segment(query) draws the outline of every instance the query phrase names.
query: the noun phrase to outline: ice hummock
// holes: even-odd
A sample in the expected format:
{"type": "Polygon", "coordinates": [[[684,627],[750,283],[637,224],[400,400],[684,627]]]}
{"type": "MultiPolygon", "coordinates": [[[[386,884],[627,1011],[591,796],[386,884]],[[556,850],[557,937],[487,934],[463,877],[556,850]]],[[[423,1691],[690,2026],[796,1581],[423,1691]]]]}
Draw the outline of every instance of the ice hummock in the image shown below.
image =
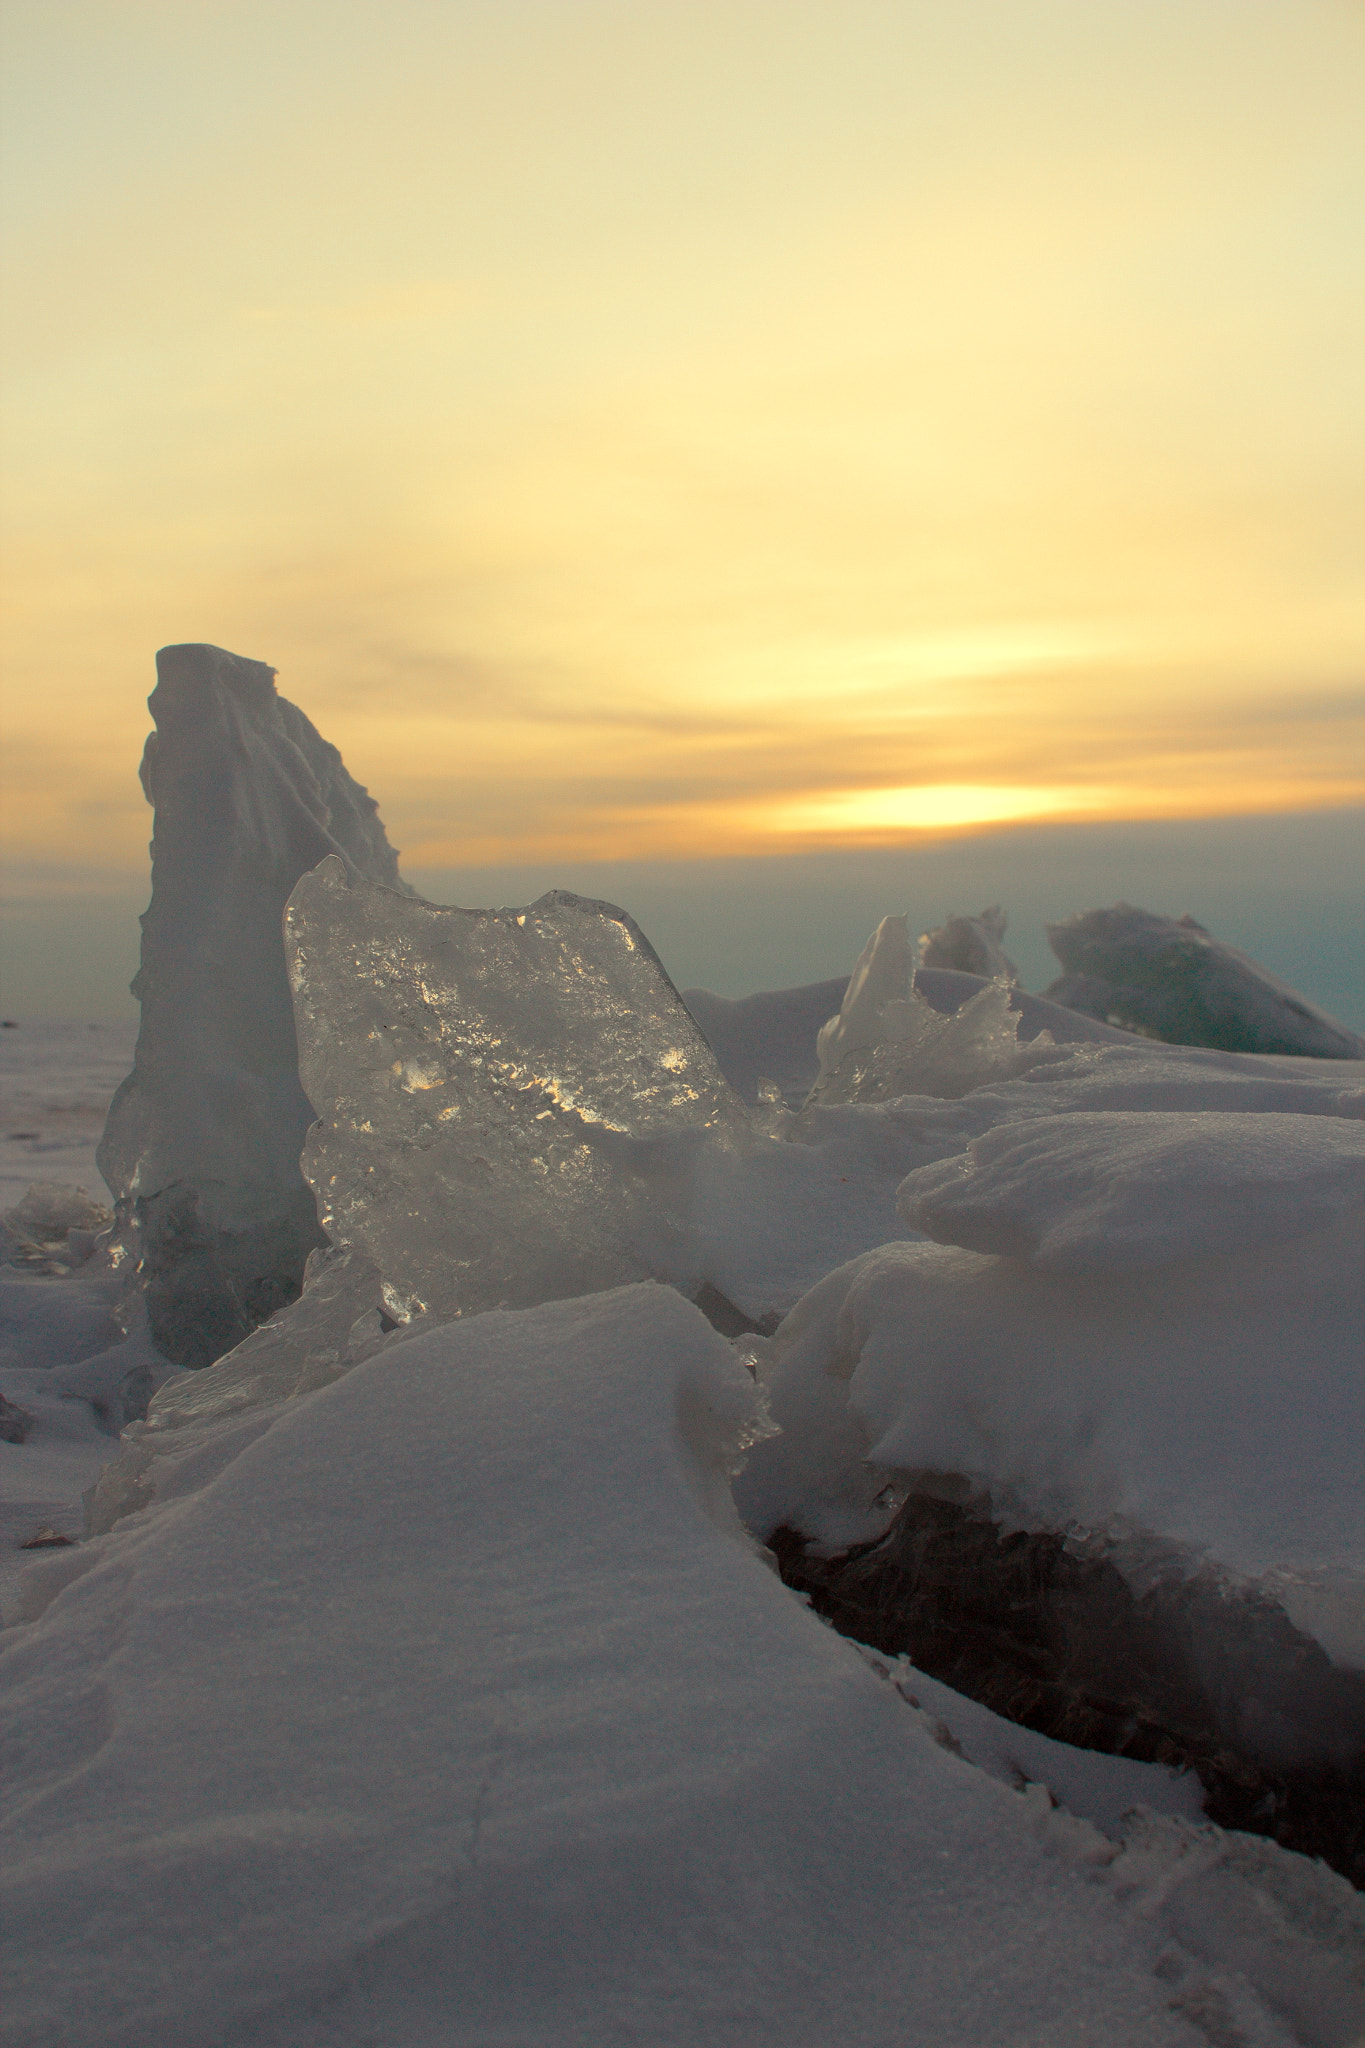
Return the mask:
{"type": "Polygon", "coordinates": [[[445,909],[369,885],[330,858],[296,888],[285,920],[304,1086],[321,1119],[308,1136],[303,1163],[331,1243],[363,1250],[383,1274],[387,1309],[397,1319],[452,1316],[609,1288],[659,1271],[683,1225],[670,1211],[665,1140],[682,1138],[683,1200],[688,1146],[746,1135],[751,1121],[644,935],[627,912],[559,890],[520,910],[445,909]]]}
{"type": "Polygon", "coordinates": [[[162,648],[150,705],[156,723],[141,764],[143,787],[153,805],[152,896],[143,923],[141,967],[132,987],[142,1006],[133,1070],[115,1095],[97,1158],[117,1202],[124,1246],[138,1264],[152,1335],[164,1355],[181,1365],[204,1366],[298,1293],[307,1255],[324,1240],[297,1161],[312,1112],[300,1085],[294,1022],[280,930],[285,902],[300,876],[331,855],[353,873],[400,892],[405,888],[373,802],[301,711],[277,695],[272,668],[207,644],[162,648]]]}
{"type": "Polygon", "coordinates": [[[1121,903],[1110,908],[1085,911],[1047,928],[1052,949],[1066,972],[1045,991],[1045,998],[1117,1026],[1167,1042],[1249,1052],[1357,1060],[1365,1056],[1365,1040],[1234,947],[1216,939],[1189,914],[1174,919],[1121,903]]]}

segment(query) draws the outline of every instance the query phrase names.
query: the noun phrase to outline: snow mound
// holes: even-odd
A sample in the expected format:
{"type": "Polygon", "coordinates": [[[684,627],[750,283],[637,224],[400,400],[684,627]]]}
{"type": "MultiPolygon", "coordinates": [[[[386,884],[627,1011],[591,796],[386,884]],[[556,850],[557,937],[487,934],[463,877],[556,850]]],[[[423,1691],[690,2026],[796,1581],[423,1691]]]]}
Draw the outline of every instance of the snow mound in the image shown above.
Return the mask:
{"type": "Polygon", "coordinates": [[[312,1197],[299,1172],[299,1151],[312,1114],[299,1082],[294,1024],[281,937],[283,907],[297,879],[329,854],[379,884],[404,888],[372,800],[303,714],[276,694],[273,669],[206,644],[162,648],[150,705],[156,724],[141,765],[144,790],[154,806],[151,903],[143,918],[142,963],[132,988],[143,1006],[133,1069],[114,1097],[97,1158],[116,1200],[127,1263],[137,1268],[154,1341],[178,1365],[204,1366],[298,1293],[307,1253],[321,1242],[312,1197]]]}
{"type": "Polygon", "coordinates": [[[1093,1270],[1039,1268],[1012,1257],[935,1244],[887,1245],[832,1273],[789,1314],[759,1364],[779,1435],[756,1449],[740,1485],[745,1517],[762,1536],[783,1522],[834,1548],[877,1538],[923,1474],[952,1474],[958,1500],[979,1496],[1004,1527],[1055,1532],[1100,1546],[1141,1589],[1154,1574],[1216,1570],[1230,1582],[1261,1585],[1337,1662],[1365,1668],[1365,1385],[1359,1371],[1360,1330],[1365,1326],[1365,1210],[1353,1205],[1307,1232],[1291,1219],[1282,1237],[1236,1252],[1193,1247],[1145,1270],[1097,1258],[1093,1270]]]}
{"type": "Polygon", "coordinates": [[[940,1242],[1019,1259],[1056,1273],[1118,1273],[1223,1253],[1243,1253],[1318,1231],[1353,1212],[1365,1231],[1365,1125],[1337,1117],[1188,1110],[1083,1112],[990,1129],[955,1157],[917,1169],[899,1190],[898,1209],[907,1225],[940,1242]]]}
{"type": "Polygon", "coordinates": [[[1365,1041],[1234,947],[1217,940],[1188,914],[1176,920],[1122,903],[1111,908],[1086,911],[1047,928],[1052,948],[1066,972],[1044,992],[1047,998],[1118,1026],[1168,1042],[1249,1052],[1357,1060],[1365,1056],[1365,1041]]]}
{"type": "MultiPolygon", "coordinates": [[[[1203,2036],[1169,2008],[1209,1968],[1162,1923],[1158,1874],[1173,1864],[1156,1833],[1140,1887],[1102,1882],[1116,1845],[954,1757],[885,1681],[787,1594],[741,1536],[726,1477],[754,1417],[752,1386],[726,1344],[670,1290],[645,1286],[527,1311],[477,1316],[416,1338],[294,1405],[195,1494],[82,1550],[83,1569],[6,1648],[5,1888],[11,1953],[24,1964],[6,2005],[6,2041],[32,2048],[301,2048],[308,2043],[653,2043],[893,2048],[912,2023],[917,2044],[1198,2044],[1203,2036]]],[[[1231,1991],[1269,2022],[1252,1985],[1234,1976],[1231,1991]]],[[[1320,1884],[1309,1905],[1341,1910],[1320,1884]]]]}

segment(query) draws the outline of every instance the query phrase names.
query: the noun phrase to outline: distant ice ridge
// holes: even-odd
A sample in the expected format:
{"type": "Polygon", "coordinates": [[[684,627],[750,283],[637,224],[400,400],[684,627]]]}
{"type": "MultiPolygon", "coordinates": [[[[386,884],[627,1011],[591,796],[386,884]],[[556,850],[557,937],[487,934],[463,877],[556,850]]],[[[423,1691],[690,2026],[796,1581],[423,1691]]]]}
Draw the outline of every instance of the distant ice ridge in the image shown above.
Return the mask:
{"type": "Polygon", "coordinates": [[[142,963],[133,987],[142,1007],[133,1071],[115,1095],[98,1158],[117,1203],[121,1244],[139,1267],[152,1336],[164,1355],[182,1365],[203,1367],[297,1294],[308,1252],[325,1241],[297,1162],[312,1112],[299,1082],[294,1022],[280,933],[283,908],[298,878],[330,854],[353,873],[400,892],[405,889],[373,801],[303,714],[277,695],[272,668],[204,644],[165,647],[157,656],[158,682],[149,702],[156,723],[141,764],[144,791],[154,806],[151,903],[143,918],[142,963]]]}
{"type": "Polygon", "coordinates": [[[1045,991],[1046,998],[1115,1025],[1168,1042],[1250,1052],[1353,1060],[1365,1057],[1365,1040],[1232,946],[1216,939],[1188,913],[1177,920],[1121,903],[1107,910],[1090,910],[1048,927],[1050,942],[1066,973],[1045,991]]]}

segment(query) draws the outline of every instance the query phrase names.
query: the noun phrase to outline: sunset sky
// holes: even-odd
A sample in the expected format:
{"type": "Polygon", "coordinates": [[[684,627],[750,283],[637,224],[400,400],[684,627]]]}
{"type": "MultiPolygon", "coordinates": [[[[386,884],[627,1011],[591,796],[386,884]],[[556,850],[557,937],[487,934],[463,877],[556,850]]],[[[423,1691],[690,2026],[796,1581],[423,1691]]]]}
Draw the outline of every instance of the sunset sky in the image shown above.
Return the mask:
{"type": "Polygon", "coordinates": [[[145,877],[148,819],[135,776],[158,645],[203,638],[263,660],[380,798],[391,836],[415,866],[733,856],[871,845],[995,821],[1154,819],[1322,809],[1365,802],[1365,121],[1365,11],[1353,0],[282,0],[6,0],[4,60],[5,854],[11,894],[86,896],[145,877]]]}

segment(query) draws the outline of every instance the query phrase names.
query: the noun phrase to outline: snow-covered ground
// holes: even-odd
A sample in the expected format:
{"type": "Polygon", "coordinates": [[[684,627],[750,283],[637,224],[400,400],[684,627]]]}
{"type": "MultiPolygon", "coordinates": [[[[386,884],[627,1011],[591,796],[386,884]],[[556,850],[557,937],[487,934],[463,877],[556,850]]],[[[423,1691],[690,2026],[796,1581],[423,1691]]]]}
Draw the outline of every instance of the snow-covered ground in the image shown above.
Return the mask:
{"type": "MultiPolygon", "coordinates": [[[[861,1261],[818,1287],[776,1340],[725,1341],[674,1288],[647,1283],[383,1339],[376,1317],[350,1371],[291,1400],[220,1367],[171,1377],[157,1407],[198,1400],[192,1421],[118,1440],[68,1383],[74,1366],[109,1388],[111,1274],[8,1269],[7,1341],[37,1347],[3,1384],[36,1415],[29,1443],[1,1446],[14,1522],[80,1533],[77,1497],[102,1467],[152,1459],[172,1477],[95,1539],[31,1552],[4,1658],[10,1707],[7,2043],[24,2048],[311,2048],[311,2044],[818,2043],[1353,2044],[1365,2035],[1365,1920],[1358,1895],[1324,1865],[1200,1820],[1198,1782],[1157,1765],[1070,1748],[1002,1720],[897,1658],[872,1658],[825,1628],[776,1578],[733,1509],[729,1475],[749,1457],[752,1489],[781,1447],[742,1357],[758,1365],[795,1447],[814,1410],[791,1375],[861,1286],[858,1347],[825,1382],[882,1459],[888,1430],[928,1432],[894,1461],[981,1469],[1008,1444],[1015,1492],[1101,1483],[1104,1455],[1163,1458],[1162,1442],[1122,1404],[1181,1395],[1124,1369],[1094,1312],[1072,1365],[1048,1347],[1079,1282],[924,1241],[877,1253],[905,1177],[919,1216],[998,1164],[980,1134],[1095,1133],[1145,1100],[1157,1135],[1183,1098],[1191,1132],[1312,1129],[1329,1141],[1311,1257],[1352,1207],[1339,1199],[1362,1076],[1342,1065],[1120,1048],[1075,1053],[964,1098],[817,1109],[805,1129],[716,1155],[698,1184],[698,1258],[734,1286],[782,1287],[776,1216],[808,1243],[842,1192],[861,1261]],[[982,1354],[996,1358],[995,1415],[953,1379],[977,1355],[935,1337],[934,1408],[908,1418],[905,1365],[975,1259],[982,1354]],[[1092,1451],[1066,1479],[1081,1400],[1092,1451]],[[1065,1406],[1061,1441],[1027,1407],[1065,1406]],[[1078,1395],[1080,1363],[1099,1352],[1108,1368],[1078,1395]],[[1053,1298],[1042,1345],[1029,1292],[1053,1298]],[[1036,1482],[1018,1459],[1033,1444],[1048,1451],[1036,1482]],[[969,1169],[944,1190],[940,1158],[969,1169]]],[[[120,1062],[94,1033],[4,1034],[36,1128],[87,1185],[96,1093],[120,1062]]],[[[1222,1391],[1237,1423],[1230,1473],[1285,1448],[1271,1380],[1238,1403],[1235,1352],[1265,1308],[1251,1290],[1246,1323],[1220,1295],[1227,1356],[1197,1418],[1222,1391]]],[[[1336,1502],[1357,1437],[1329,1372],[1330,1432],[1313,1448],[1317,1396],[1300,1374],[1290,1468],[1336,1502]]],[[[1172,1423],[1163,1469],[1209,1474],[1211,1420],[1172,1423]]],[[[1180,1211],[1181,1233],[1227,1229],[1206,1193],[1180,1211]]],[[[848,1479],[827,1470],[802,1482],[811,1518],[848,1479]]],[[[1058,1165],[1034,1177],[1042,1242],[1058,1165]]],[[[1311,1548],[1317,1523],[1305,1498],[1294,1528],[1311,1548]]],[[[823,1448],[852,1455],[839,1416],[823,1448]]]]}

